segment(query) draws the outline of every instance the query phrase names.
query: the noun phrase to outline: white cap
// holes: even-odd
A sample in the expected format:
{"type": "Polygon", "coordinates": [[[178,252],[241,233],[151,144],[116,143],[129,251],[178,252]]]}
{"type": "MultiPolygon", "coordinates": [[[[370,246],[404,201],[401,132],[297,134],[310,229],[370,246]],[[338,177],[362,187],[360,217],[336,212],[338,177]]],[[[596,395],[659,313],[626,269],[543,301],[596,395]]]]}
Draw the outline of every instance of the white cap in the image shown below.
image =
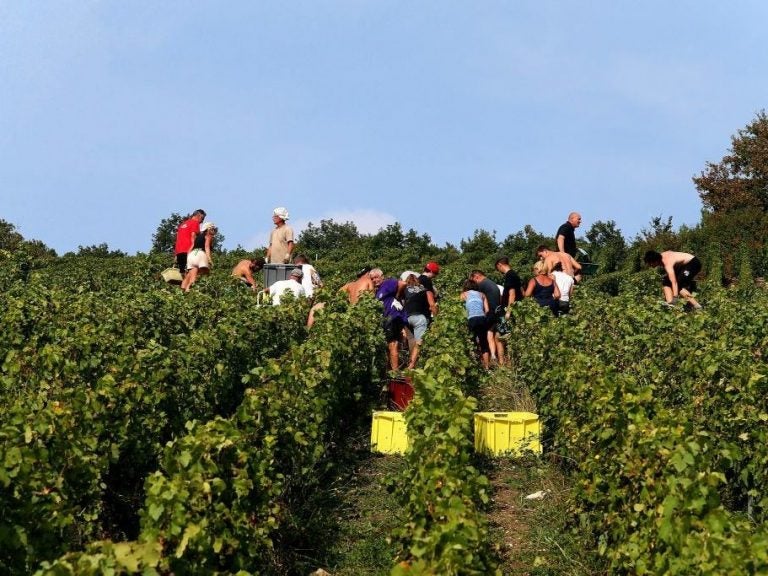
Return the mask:
{"type": "Polygon", "coordinates": [[[401,281],[407,281],[408,277],[412,275],[416,276],[418,279],[419,275],[420,274],[414,271],[406,271],[402,273],[400,277],[401,281]]]}
{"type": "Polygon", "coordinates": [[[277,216],[283,220],[287,221],[289,218],[289,213],[286,207],[278,207],[273,210],[273,215],[277,216]]]}
{"type": "Polygon", "coordinates": [[[200,228],[201,232],[204,232],[211,228],[216,228],[215,224],[212,222],[208,221],[208,222],[203,223],[200,228]]]}

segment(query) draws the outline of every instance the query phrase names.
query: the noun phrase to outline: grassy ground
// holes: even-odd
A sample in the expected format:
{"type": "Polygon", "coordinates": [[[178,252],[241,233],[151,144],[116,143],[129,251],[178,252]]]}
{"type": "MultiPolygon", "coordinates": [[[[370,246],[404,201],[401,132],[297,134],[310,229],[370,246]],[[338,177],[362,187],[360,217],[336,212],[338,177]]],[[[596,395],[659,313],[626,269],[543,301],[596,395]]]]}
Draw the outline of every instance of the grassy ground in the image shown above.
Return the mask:
{"type": "Polygon", "coordinates": [[[368,412],[360,415],[347,432],[337,451],[338,456],[334,461],[334,467],[325,474],[324,488],[313,494],[297,513],[294,521],[296,541],[289,546],[293,551],[292,558],[286,560],[286,574],[331,574],[335,576],[360,576],[388,574],[394,564],[395,550],[386,539],[402,519],[398,518],[399,506],[384,484],[385,479],[396,474],[405,463],[401,457],[375,454],[370,451],[371,418],[368,412]]]}
{"type": "MultiPolygon", "coordinates": [[[[552,456],[530,456],[521,458],[502,457],[484,460],[482,468],[493,486],[493,500],[488,516],[492,531],[492,540],[498,544],[503,574],[513,576],[596,576],[604,573],[593,552],[585,549],[583,541],[566,525],[569,519],[568,502],[571,483],[552,456]]],[[[480,387],[480,411],[514,411],[537,412],[536,405],[527,388],[518,382],[513,369],[496,367],[487,377],[480,387]]]]}

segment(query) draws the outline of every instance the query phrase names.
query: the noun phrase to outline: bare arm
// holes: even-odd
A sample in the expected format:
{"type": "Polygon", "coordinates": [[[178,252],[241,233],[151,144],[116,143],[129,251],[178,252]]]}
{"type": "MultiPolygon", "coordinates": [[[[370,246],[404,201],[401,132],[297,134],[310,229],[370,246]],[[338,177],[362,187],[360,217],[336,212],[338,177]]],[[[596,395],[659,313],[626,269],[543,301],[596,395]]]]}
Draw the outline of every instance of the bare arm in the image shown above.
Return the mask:
{"type": "Polygon", "coordinates": [[[434,317],[437,313],[437,308],[433,293],[431,291],[427,290],[426,292],[428,304],[431,313],[434,317]]]}
{"type": "Polygon", "coordinates": [[[556,239],[556,241],[559,252],[565,252],[564,244],[565,238],[563,235],[558,235],[556,239]]]}
{"type": "Polygon", "coordinates": [[[482,298],[483,302],[483,308],[486,315],[489,313],[489,306],[487,298],[484,293],[481,293],[482,298]]]}
{"type": "Polygon", "coordinates": [[[666,255],[662,255],[662,262],[666,273],[669,279],[671,284],[673,297],[677,297],[679,294],[679,290],[678,286],[675,272],[674,267],[674,259],[670,257],[666,257],[666,255]]]}
{"type": "Polygon", "coordinates": [[[535,285],[535,281],[532,277],[532,279],[530,279],[528,284],[524,292],[524,297],[528,297],[532,296],[535,285]]]}

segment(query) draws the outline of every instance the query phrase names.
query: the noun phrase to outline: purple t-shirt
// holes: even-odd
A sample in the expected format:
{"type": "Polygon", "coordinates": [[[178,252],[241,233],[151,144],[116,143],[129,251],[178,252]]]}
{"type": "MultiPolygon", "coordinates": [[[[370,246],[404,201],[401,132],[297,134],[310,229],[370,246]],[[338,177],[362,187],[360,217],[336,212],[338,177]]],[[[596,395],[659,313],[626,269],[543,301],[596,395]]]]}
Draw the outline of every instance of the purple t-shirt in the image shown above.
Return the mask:
{"type": "Polygon", "coordinates": [[[383,281],[376,291],[376,298],[384,304],[384,316],[391,318],[400,318],[405,322],[407,322],[407,314],[404,309],[398,310],[392,306],[398,291],[399,283],[396,278],[388,278],[383,281]]]}

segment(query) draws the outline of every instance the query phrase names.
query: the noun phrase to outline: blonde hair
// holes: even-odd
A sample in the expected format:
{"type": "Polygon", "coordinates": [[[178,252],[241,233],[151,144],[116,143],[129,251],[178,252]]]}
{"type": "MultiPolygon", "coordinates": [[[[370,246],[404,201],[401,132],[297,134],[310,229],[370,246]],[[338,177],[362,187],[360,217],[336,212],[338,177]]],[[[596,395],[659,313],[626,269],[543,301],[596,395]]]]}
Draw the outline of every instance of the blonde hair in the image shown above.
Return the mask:
{"type": "Polygon", "coordinates": [[[542,261],[537,261],[533,266],[533,270],[535,274],[540,275],[538,274],[545,275],[547,272],[547,268],[544,262],[542,261]]]}

